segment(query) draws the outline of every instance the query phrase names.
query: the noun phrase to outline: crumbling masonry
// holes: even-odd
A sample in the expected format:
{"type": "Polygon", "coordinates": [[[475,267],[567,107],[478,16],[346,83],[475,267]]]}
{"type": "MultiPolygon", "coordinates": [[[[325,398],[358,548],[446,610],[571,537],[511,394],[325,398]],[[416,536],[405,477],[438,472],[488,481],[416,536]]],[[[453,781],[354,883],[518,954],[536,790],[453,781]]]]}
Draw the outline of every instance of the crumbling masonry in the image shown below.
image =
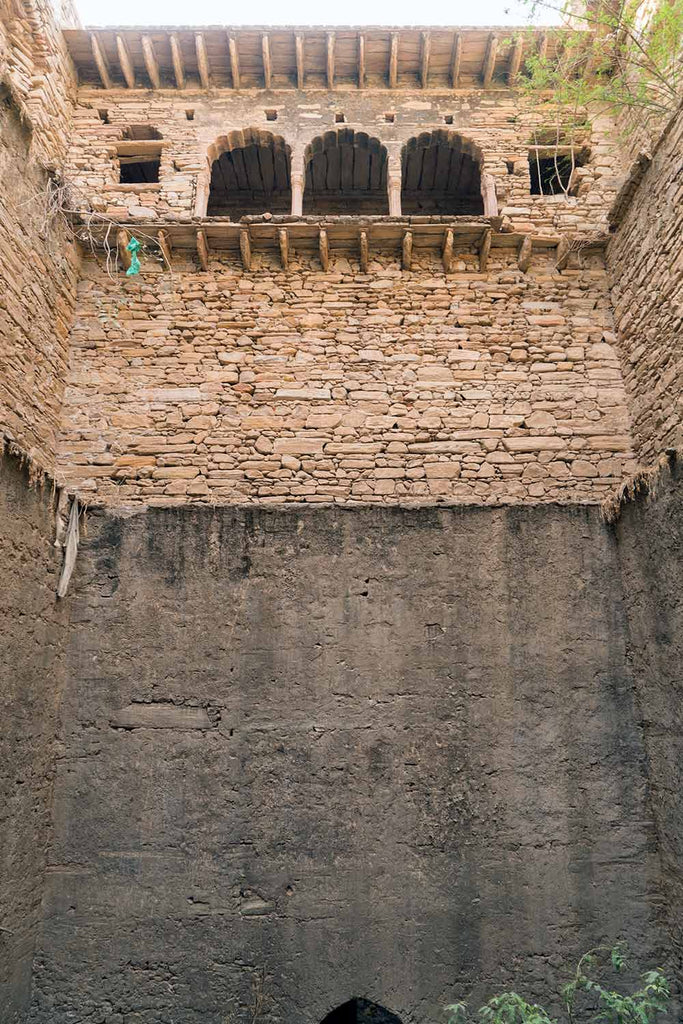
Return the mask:
{"type": "Polygon", "coordinates": [[[249,1024],[297,1019],[313,1024],[352,999],[371,1001],[411,1024],[440,1019],[443,1004],[511,986],[544,1000],[585,947],[625,936],[643,963],[663,963],[680,978],[683,908],[683,827],[680,672],[682,523],[680,518],[682,118],[674,118],[650,153],[625,153],[613,125],[588,111],[582,137],[549,143],[542,105],[524,100],[516,86],[530,48],[553,53],[558,33],[479,29],[80,29],[72,11],[40,0],[2,0],[0,7],[0,432],[0,618],[3,725],[0,752],[0,1021],[48,1024],[249,1024]],[[56,595],[71,502],[81,510],[79,555],[62,601],[56,595]],[[615,501],[625,481],[650,469],[650,500],[615,501]],[[622,515],[608,524],[599,510],[606,498],[622,515]]]}

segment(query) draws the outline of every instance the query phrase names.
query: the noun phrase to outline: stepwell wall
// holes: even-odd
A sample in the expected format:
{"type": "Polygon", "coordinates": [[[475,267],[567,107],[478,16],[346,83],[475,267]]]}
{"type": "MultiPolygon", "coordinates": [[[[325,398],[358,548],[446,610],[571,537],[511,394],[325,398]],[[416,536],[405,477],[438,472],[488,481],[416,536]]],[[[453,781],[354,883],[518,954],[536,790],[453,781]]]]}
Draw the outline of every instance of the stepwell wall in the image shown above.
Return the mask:
{"type": "Polygon", "coordinates": [[[261,1019],[318,1022],[332,1007],[357,994],[379,1001],[409,1021],[439,1020],[443,1004],[473,991],[474,1000],[505,984],[542,998],[564,977],[571,957],[599,940],[626,937],[646,964],[664,958],[665,931],[659,917],[660,866],[647,782],[647,757],[628,657],[629,639],[614,540],[595,508],[545,506],[532,509],[373,510],[155,509],[126,518],[92,513],[68,600],[73,628],[45,912],[44,946],[37,960],[33,1021],[95,1020],[185,1024],[251,1020],[262,977],[261,1019]]]}

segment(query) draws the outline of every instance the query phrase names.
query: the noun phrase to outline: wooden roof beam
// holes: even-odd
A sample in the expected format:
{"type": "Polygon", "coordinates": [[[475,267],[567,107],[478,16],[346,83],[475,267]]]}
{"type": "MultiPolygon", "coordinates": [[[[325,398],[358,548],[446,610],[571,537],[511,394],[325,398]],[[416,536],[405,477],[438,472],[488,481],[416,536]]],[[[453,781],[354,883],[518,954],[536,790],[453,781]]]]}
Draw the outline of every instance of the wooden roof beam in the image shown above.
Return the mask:
{"type": "Polygon", "coordinates": [[[171,258],[172,245],[169,237],[166,231],[162,230],[159,230],[157,238],[158,244],[163,258],[168,269],[172,269],[171,258]]]}
{"type": "Polygon", "coordinates": [[[252,266],[251,243],[249,229],[245,227],[240,230],[239,237],[239,245],[243,268],[244,271],[249,272],[252,266]]]}
{"type": "Polygon", "coordinates": [[[126,43],[121,35],[116,35],[116,43],[119,62],[123,76],[126,82],[127,87],[131,89],[135,88],[135,74],[134,69],[126,43]]]}
{"type": "Polygon", "coordinates": [[[365,38],[364,34],[360,32],[358,39],[358,88],[363,89],[365,84],[366,70],[366,61],[365,38]]]}
{"type": "Polygon", "coordinates": [[[233,87],[236,91],[240,89],[240,72],[239,55],[237,46],[237,42],[234,36],[230,35],[228,39],[229,55],[233,87]]]}
{"type": "Polygon", "coordinates": [[[521,35],[517,35],[514,40],[510,55],[507,77],[509,86],[512,87],[516,84],[516,80],[520,70],[523,48],[523,40],[521,35]]]}
{"type": "Polygon", "coordinates": [[[95,33],[90,33],[90,39],[91,49],[101,82],[104,89],[110,89],[113,87],[106,55],[101,47],[98,39],[95,33]]]}
{"type": "Polygon", "coordinates": [[[335,60],[335,32],[328,32],[326,43],[326,60],[327,86],[328,90],[332,90],[334,86],[335,60]]]}
{"type": "Polygon", "coordinates": [[[304,39],[301,34],[297,34],[295,38],[296,64],[297,89],[303,90],[305,81],[304,74],[304,39]]]}
{"type": "Polygon", "coordinates": [[[205,39],[203,33],[199,32],[195,34],[195,48],[199,75],[202,87],[207,90],[210,88],[210,71],[205,39]]]}
{"type": "Polygon", "coordinates": [[[142,35],[142,43],[143,55],[147,72],[154,89],[161,89],[161,80],[159,66],[155,55],[151,38],[146,35],[142,35]]]}
{"type": "Polygon", "coordinates": [[[321,265],[324,272],[327,272],[329,268],[329,244],[327,232],[324,228],[319,228],[319,253],[321,265]]]}
{"type": "Polygon", "coordinates": [[[391,34],[391,43],[389,69],[389,87],[394,90],[397,87],[398,75],[398,52],[399,36],[396,31],[391,34]]]}
{"type": "Polygon", "coordinates": [[[453,90],[459,87],[462,48],[462,36],[460,32],[457,32],[454,37],[451,61],[451,82],[453,90]]]}
{"type": "Polygon", "coordinates": [[[491,33],[489,37],[483,65],[482,74],[483,87],[486,89],[491,86],[495,67],[498,45],[498,38],[495,33],[491,33]]]}
{"type": "Polygon", "coordinates": [[[420,78],[422,88],[426,90],[428,83],[431,44],[431,33],[426,31],[422,33],[421,57],[420,78]]]}
{"type": "Polygon", "coordinates": [[[209,264],[209,248],[205,232],[203,229],[198,229],[196,233],[196,250],[200,265],[203,271],[207,271],[209,264]]]}
{"type": "Polygon", "coordinates": [[[262,37],[262,55],[264,79],[264,87],[269,91],[272,86],[272,66],[270,46],[270,36],[265,32],[262,37]]]}
{"type": "Polygon", "coordinates": [[[174,34],[170,34],[169,40],[176,84],[178,89],[184,89],[186,82],[184,63],[181,49],[178,37],[174,34]]]}

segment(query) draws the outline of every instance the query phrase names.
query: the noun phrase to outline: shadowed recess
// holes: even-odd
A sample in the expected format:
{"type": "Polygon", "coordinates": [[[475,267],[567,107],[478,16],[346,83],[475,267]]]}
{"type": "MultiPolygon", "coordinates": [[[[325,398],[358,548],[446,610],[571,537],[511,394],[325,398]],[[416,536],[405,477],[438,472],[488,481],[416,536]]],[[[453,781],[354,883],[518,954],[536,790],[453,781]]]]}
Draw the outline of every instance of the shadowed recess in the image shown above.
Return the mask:
{"type": "Polygon", "coordinates": [[[305,150],[306,168],[304,203],[304,214],[367,214],[388,215],[387,176],[387,151],[379,140],[350,128],[344,128],[316,137],[305,150]]]}
{"type": "Polygon", "coordinates": [[[366,999],[360,998],[353,998],[330,1012],[320,1024],[402,1024],[400,1018],[382,1006],[366,999]]]}
{"type": "Polygon", "coordinates": [[[291,206],[290,169],[290,150],[282,137],[263,130],[248,128],[221,136],[209,147],[208,156],[211,163],[211,178],[207,214],[211,216],[225,216],[238,221],[243,215],[267,212],[289,213],[291,206]]]}
{"type": "Polygon", "coordinates": [[[402,212],[406,214],[423,213],[427,214],[480,215],[484,212],[481,184],[483,156],[478,146],[454,132],[438,129],[412,138],[407,143],[402,152],[402,212]]]}

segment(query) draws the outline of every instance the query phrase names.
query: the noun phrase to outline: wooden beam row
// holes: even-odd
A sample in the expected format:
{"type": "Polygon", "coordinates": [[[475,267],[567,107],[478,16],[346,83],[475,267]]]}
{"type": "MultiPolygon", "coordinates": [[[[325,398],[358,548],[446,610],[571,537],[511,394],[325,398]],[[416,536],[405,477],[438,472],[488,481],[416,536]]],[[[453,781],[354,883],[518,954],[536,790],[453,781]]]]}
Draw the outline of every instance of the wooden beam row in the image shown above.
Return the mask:
{"type": "MultiPolygon", "coordinates": [[[[148,78],[154,90],[162,88],[162,76],[158,56],[151,36],[145,33],[141,37],[142,54],[148,78]]],[[[493,85],[500,40],[494,31],[488,37],[481,68],[481,81],[485,90],[493,85]]],[[[136,88],[135,68],[125,36],[119,32],[115,34],[116,51],[122,76],[129,90],[136,88]]],[[[202,88],[211,89],[211,70],[204,31],[195,31],[194,38],[196,64],[202,88]]],[[[114,88],[107,55],[96,33],[90,34],[91,51],[102,85],[106,89],[114,88]]],[[[187,73],[178,34],[174,32],[168,36],[176,88],[183,89],[187,87],[187,73]]],[[[510,48],[505,76],[509,88],[516,84],[523,60],[524,38],[517,33],[510,48]]],[[[428,89],[433,31],[421,32],[419,67],[420,88],[428,89]]],[[[390,39],[389,62],[387,72],[389,89],[398,89],[400,32],[392,31],[390,39]]],[[[233,88],[238,91],[241,86],[240,59],[236,35],[228,31],[226,40],[233,88]]],[[[460,88],[463,39],[462,32],[456,32],[451,53],[450,78],[452,89],[460,88]]],[[[261,46],[264,88],[273,88],[273,62],[269,32],[261,34],[261,46]]],[[[328,31],[326,35],[326,81],[329,91],[335,88],[336,32],[328,31]]],[[[297,90],[305,88],[305,38],[303,33],[296,33],[295,40],[296,79],[297,90]]],[[[358,88],[365,88],[367,76],[366,33],[358,32],[358,88]]],[[[547,31],[538,37],[538,55],[543,59],[547,58],[549,39],[547,31]]]]}

